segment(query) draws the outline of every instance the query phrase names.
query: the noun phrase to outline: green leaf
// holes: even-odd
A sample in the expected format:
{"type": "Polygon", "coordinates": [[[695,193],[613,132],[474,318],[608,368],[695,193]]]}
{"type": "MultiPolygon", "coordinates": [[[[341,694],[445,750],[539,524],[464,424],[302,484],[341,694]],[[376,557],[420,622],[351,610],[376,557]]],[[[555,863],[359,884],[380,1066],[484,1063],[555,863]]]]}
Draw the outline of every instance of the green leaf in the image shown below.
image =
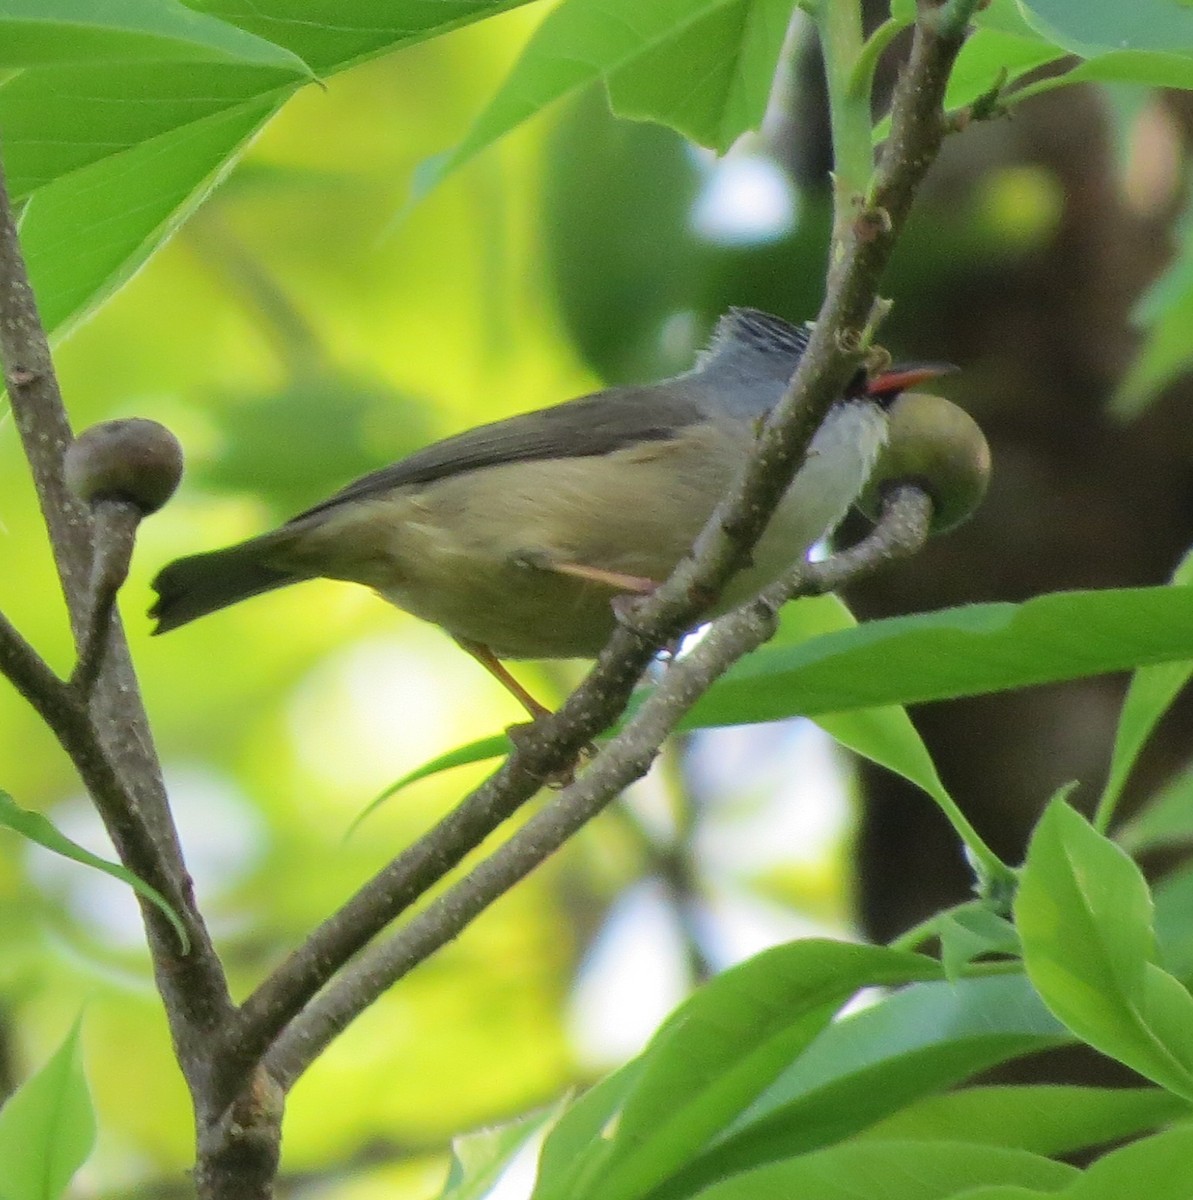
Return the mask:
{"type": "MultiPolygon", "coordinates": [[[[5,130],[4,160],[12,197],[19,200],[53,185],[64,188],[66,177],[99,163],[123,163],[130,178],[124,184],[127,193],[143,201],[154,197],[164,172],[153,158],[137,153],[146,146],[169,146],[188,131],[236,120],[229,115],[271,99],[270,111],[301,86],[291,73],[273,69],[210,63],[167,62],[130,62],[115,70],[105,64],[83,63],[23,70],[0,85],[0,124],[5,130]],[[131,105],[128,96],[141,97],[131,105]]],[[[234,139],[226,143],[226,154],[234,151],[239,143],[234,139]]],[[[69,230],[60,232],[61,239],[71,245],[69,230]]]]}
{"type": "Polygon", "coordinates": [[[978,1182],[1040,1189],[1046,1192],[1058,1192],[1078,1174],[1075,1168],[1027,1152],[971,1142],[862,1140],[848,1143],[748,1172],[702,1191],[698,1200],[792,1200],[793,1196],[827,1200],[943,1200],[978,1182]]]}
{"type": "Polygon", "coordinates": [[[482,1200],[489,1195],[505,1170],[525,1147],[557,1122],[566,1101],[562,1100],[554,1106],[495,1127],[458,1136],[452,1140],[449,1174],[439,1200],[482,1200]]]}
{"type": "Polygon", "coordinates": [[[938,774],[927,749],[905,710],[899,706],[890,705],[844,713],[825,714],[814,717],[815,723],[844,747],[914,783],[935,799],[949,804],[949,794],[938,774]]]}
{"type": "MultiPolygon", "coordinates": [[[[853,712],[822,714],[813,719],[819,726],[843,747],[899,775],[920,787],[929,795],[947,805],[952,801],[911,718],[902,707],[892,705],[858,710],[853,712]]],[[[768,643],[767,650],[773,652],[783,647],[799,645],[824,634],[857,628],[856,620],[840,596],[829,595],[799,599],[784,607],[778,634],[768,643]]]]}
{"type": "Polygon", "coordinates": [[[886,704],[907,704],[988,693],[1193,657],[1193,587],[1153,588],[1051,593],[1020,604],[981,604],[870,622],[793,647],[776,649],[765,647],[742,660],[697,703],[682,724],[683,728],[775,720],[797,715],[815,716],[886,704]]]}
{"type": "Polygon", "coordinates": [[[81,1062],[80,1024],[78,1019],[56,1053],[43,1068],[19,1087],[0,1110],[0,1182],[5,1200],[54,1200],[63,1195],[72,1177],[90,1155],[96,1139],[95,1117],[81,1062]]]}
{"type": "Polygon", "coordinates": [[[719,1178],[841,1141],[894,1113],[908,1103],[948,1087],[1003,1061],[1068,1042],[1070,1036],[1048,1011],[1023,976],[1009,975],[920,984],[904,989],[859,1012],[834,1021],[716,1141],[666,1186],[653,1191],[651,1200],[676,1200],[719,1178]]]}
{"type": "Polygon", "coordinates": [[[1084,63],[1079,63],[1063,77],[1065,82],[1114,82],[1183,89],[1193,88],[1193,58],[1182,54],[1123,50],[1103,54],[1084,63]]]}
{"type": "Polygon", "coordinates": [[[59,332],[84,318],[137,270],[153,250],[181,224],[215,186],[229,162],[274,113],[280,101],[271,99],[209,117],[138,145],[118,157],[102,159],[39,190],[29,199],[21,223],[21,240],[44,323],[59,332]]]}
{"type": "Polygon", "coordinates": [[[452,768],[506,755],[514,748],[507,734],[500,734],[475,741],[438,756],[396,780],[370,801],[353,819],[344,836],[350,836],[360,824],[379,807],[397,793],[416,782],[452,768]]]}
{"type": "Polygon", "coordinates": [[[1172,780],[1133,817],[1116,831],[1114,840],[1135,856],[1143,850],[1163,846],[1181,846],[1193,843],[1193,766],[1187,768],[1172,780]]]}
{"type": "Polygon", "coordinates": [[[1187,863],[1165,876],[1155,884],[1153,891],[1155,915],[1154,925],[1161,963],[1179,978],[1186,981],[1193,978],[1193,864],[1187,863]]]}
{"type": "Polygon", "coordinates": [[[974,20],[979,31],[988,29],[1028,39],[1044,40],[1038,29],[1027,20],[1019,0],[994,0],[975,13],[974,20]]]}
{"type": "Polygon", "coordinates": [[[975,959],[990,954],[1017,956],[1020,950],[1018,935],[1013,925],[979,899],[945,912],[935,927],[941,946],[941,960],[948,979],[956,980],[962,969],[975,959]]]}
{"type": "Polygon", "coordinates": [[[308,79],[313,75],[301,58],[281,46],[173,0],[0,0],[0,65],[8,67],[67,62],[125,62],[142,60],[223,61],[273,67],[308,79]]]}
{"type": "Polygon", "coordinates": [[[994,29],[978,29],[965,43],[950,76],[945,101],[946,109],[952,110],[966,106],[991,89],[1001,76],[1004,80],[1004,87],[1041,66],[1063,57],[1063,53],[1054,46],[1042,41],[994,29]]]}
{"type": "MultiPolygon", "coordinates": [[[[1019,604],[982,604],[886,619],[840,629],[791,645],[766,646],[740,661],[700,699],[679,725],[681,730],[779,720],[795,716],[811,716],[843,744],[917,783],[936,798],[948,795],[906,714],[893,710],[848,721],[842,715],[862,710],[975,695],[1193,658],[1193,587],[1167,587],[1050,593],[1019,604]]],[[[502,739],[486,739],[458,749],[408,775],[385,794],[445,767],[492,757],[506,750],[502,739]]]]}
{"type": "Polygon", "coordinates": [[[780,10],[794,8],[790,0],[651,0],[565,0],[544,19],[505,81],[459,145],[422,164],[416,175],[411,201],[417,201],[456,169],[545,107],[598,79],[610,80],[614,98],[635,114],[665,123],[672,117],[680,130],[718,147],[729,143],[761,118],[760,91],[770,86],[778,45],[774,36],[780,10]],[[683,55],[698,54],[695,80],[683,55]],[[679,79],[692,88],[687,96],[670,84],[679,79]],[[714,38],[737,33],[731,44],[714,43],[714,38]],[[711,98],[696,95],[700,87],[711,87],[711,98]],[[668,76],[648,82],[646,72],[668,76]],[[766,70],[765,80],[754,78],[752,73],[766,70]]]}
{"type": "Polygon", "coordinates": [[[760,127],[795,4],[794,0],[736,0],[710,9],[676,35],[612,72],[606,80],[612,112],[624,118],[653,121],[669,126],[697,143],[724,153],[744,132],[760,127]]]}
{"type": "Polygon", "coordinates": [[[1193,53],[1193,11],[1170,0],[1130,0],[1129,4],[1117,0],[1020,0],[1026,20],[1045,37],[1072,53],[1088,59],[1103,52],[1125,50],[1193,53]]]}
{"type": "Polygon", "coordinates": [[[952,1195],[949,1200],[1042,1200],[1043,1197],[1051,1195],[1063,1195],[1063,1192],[1044,1192],[1014,1185],[988,1185],[975,1188],[968,1188],[952,1195]]]}
{"type": "Polygon", "coordinates": [[[1080,815],[1059,799],[1051,803],[1033,834],[1014,909],[1028,975],[1050,1010],[1084,1041],[1186,1099],[1193,1099],[1193,999],[1178,981],[1157,966],[1150,893],[1139,869],[1119,847],[1096,832],[1080,815]]]}
{"type": "Polygon", "coordinates": [[[1046,1084],[973,1087],[924,1099],[894,1114],[864,1134],[879,1139],[917,1139],[971,1140],[1026,1150],[1052,1158],[1126,1139],[1190,1115],[1189,1103],[1157,1088],[1097,1088],[1046,1084]]]}
{"type": "MultiPolygon", "coordinates": [[[[1135,306],[1131,319],[1146,330],[1146,337],[1111,401],[1111,413],[1125,420],[1137,416],[1165,385],[1182,373],[1193,359],[1193,351],[1187,333],[1193,314],[1193,203],[1188,203],[1176,229],[1177,251],[1172,260],[1135,306]]],[[[1193,87],[1193,71],[1189,71],[1187,82],[1175,86],[1193,87]]],[[[1181,63],[1188,66],[1191,60],[1181,59],[1181,63]]]]}
{"type": "Polygon", "coordinates": [[[386,0],[308,0],[254,0],[250,5],[241,0],[195,0],[206,12],[289,48],[317,71],[321,77],[402,46],[411,45],[522,6],[531,0],[386,0]]]}
{"type": "Polygon", "coordinates": [[[773,948],[711,980],[670,1016],[642,1054],[640,1069],[619,1113],[604,1126],[605,1134],[595,1152],[580,1156],[575,1169],[540,1179],[534,1200],[628,1199],[643,1195],[662,1182],[754,1099],[827,1023],[845,1000],[863,985],[893,984],[939,975],[939,967],[931,959],[882,948],[813,939],[773,948]]]}
{"type": "Polygon", "coordinates": [[[1104,1156],[1090,1166],[1079,1179],[1062,1193],[1063,1200],[1124,1200],[1142,1196],[1149,1200],[1186,1200],[1193,1192],[1193,1129],[1186,1125],[1130,1144],[1104,1156]]]}
{"type": "MultiPolygon", "coordinates": [[[[22,223],[22,239],[43,318],[56,333],[88,313],[139,268],[227,172],[251,138],[303,82],[303,62],[324,76],[366,58],[426,39],[517,6],[528,0],[443,0],[431,6],[421,0],[306,0],[298,13],[290,0],[257,0],[249,7],[236,0],[208,0],[194,19],[205,29],[227,30],[231,48],[244,51],[220,61],[169,61],[143,56],[114,70],[105,62],[88,61],[28,67],[0,83],[0,127],[4,132],[5,164],[13,200],[32,197],[22,223]],[[248,49],[259,44],[271,49],[253,61],[248,49]]],[[[137,0],[146,9],[173,12],[177,1],[137,0]]],[[[107,0],[78,0],[104,13],[114,10],[107,0]]],[[[41,13],[43,0],[21,0],[41,13]]]]}
{"type": "Polygon", "coordinates": [[[0,825],[11,829],[26,838],[61,856],[103,872],[129,885],[140,895],[160,909],[177,932],[183,954],[189,953],[189,941],[186,930],[178,915],[160,893],[122,866],[96,856],[62,834],[44,815],[20,808],[7,793],[0,791],[0,825]]]}
{"type": "MultiPolygon", "coordinates": [[[[1135,673],[1125,698],[1116,731],[1114,747],[1107,782],[1098,804],[1099,827],[1105,830],[1128,776],[1156,725],[1193,674],[1193,660],[1142,668],[1135,673]]],[[[1174,573],[1172,581],[1175,585],[1187,586],[1193,583],[1193,551],[1186,554],[1174,573]]]]}
{"type": "Polygon", "coordinates": [[[567,1181],[589,1170],[606,1152],[605,1132],[642,1073],[643,1059],[639,1057],[631,1060],[596,1084],[577,1100],[560,1119],[545,1141],[539,1162],[535,1196],[566,1196],[567,1181]]]}

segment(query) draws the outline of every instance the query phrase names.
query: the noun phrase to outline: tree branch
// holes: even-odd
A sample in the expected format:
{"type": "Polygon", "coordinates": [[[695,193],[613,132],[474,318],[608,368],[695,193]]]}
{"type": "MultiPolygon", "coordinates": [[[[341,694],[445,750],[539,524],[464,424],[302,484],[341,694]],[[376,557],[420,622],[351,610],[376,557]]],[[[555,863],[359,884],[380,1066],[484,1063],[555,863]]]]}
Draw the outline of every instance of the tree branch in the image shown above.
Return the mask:
{"type": "MultiPolygon", "coordinates": [[[[210,1071],[207,1042],[212,1030],[228,1017],[232,1007],[224,975],[194,901],[128,651],[118,619],[107,621],[107,649],[86,697],[57,678],[6,620],[0,627],[0,667],[43,716],[71,758],[100,813],[123,864],[162,894],[181,916],[191,940],[191,954],[182,958],[175,932],[156,906],[141,904],[158,987],[164,999],[180,1061],[194,1091],[210,1071]]],[[[73,437],[21,252],[12,209],[0,170],[0,357],[16,425],[33,475],[78,648],[85,654],[91,602],[90,578],[95,533],[90,513],[67,489],[62,460],[73,437]]]]}
{"type": "MultiPolygon", "coordinates": [[[[289,1083],[359,1008],[356,999],[367,980],[394,979],[406,965],[430,919],[426,912],[409,924],[381,966],[367,954],[323,995],[299,1027],[282,1033],[316,994],[387,925],[453,869],[554,774],[573,763],[583,747],[618,717],[639,677],[659,649],[693,626],[729,577],[744,563],[805,456],[813,434],[856,370],[871,329],[879,283],[919,183],[938,150],[946,128],[942,104],[949,73],[963,42],[965,24],[980,0],[949,0],[949,21],[936,21],[938,5],[922,0],[910,59],[894,95],[891,129],[870,189],[831,266],[827,292],[807,349],[783,397],[764,426],[743,477],[710,518],[693,551],[658,590],[635,606],[631,621],[619,625],[589,675],[560,708],[524,730],[506,763],[436,826],[406,850],[317,929],[247,1000],[228,1034],[249,1058],[262,1053],[282,1034],[268,1060],[289,1083]]],[[[590,767],[569,792],[600,808],[593,790],[603,778],[623,787],[658,748],[619,741],[626,762],[590,767]]],[[[518,875],[513,849],[494,865],[487,859],[475,895],[495,896],[518,875]]],[[[453,889],[431,907],[456,931],[482,908],[453,889]]],[[[543,814],[525,828],[556,838],[563,827],[543,814]]],[[[697,665],[678,677],[696,687],[697,665]]],[[[532,836],[521,832],[518,847],[532,836]]]]}
{"type": "Polygon", "coordinates": [[[921,548],[928,535],[932,509],[930,498],[916,487],[895,490],[878,525],[862,543],[823,562],[799,564],[752,601],[714,621],[698,645],[668,668],[659,684],[582,775],[487,858],[389,938],[368,949],[290,1023],[266,1057],[268,1072],[285,1087],[289,1087],[342,1030],[386,989],[462,931],[482,911],[545,860],[634,781],[646,774],[662,744],[694,704],[732,664],[773,636],[782,604],[792,598],[829,592],[921,548]]]}

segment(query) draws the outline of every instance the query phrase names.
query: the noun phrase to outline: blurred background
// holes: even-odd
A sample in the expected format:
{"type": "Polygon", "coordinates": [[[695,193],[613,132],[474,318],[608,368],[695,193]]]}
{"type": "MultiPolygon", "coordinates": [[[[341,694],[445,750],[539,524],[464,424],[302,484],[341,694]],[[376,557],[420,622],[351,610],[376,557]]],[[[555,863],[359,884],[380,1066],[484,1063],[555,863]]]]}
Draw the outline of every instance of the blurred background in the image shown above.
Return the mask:
{"type": "MultiPolygon", "coordinates": [[[[503,141],[403,215],[414,166],[460,138],[540,17],[535,5],[349,71],[297,95],[205,205],[119,295],[58,348],[60,379],[76,427],[129,414],[165,421],[187,447],[188,471],[177,499],[144,526],[122,607],[193,873],[239,996],[366,878],[485,775],[484,765],[456,770],[402,791],[348,838],[350,821],[385,785],[438,754],[520,719],[512,700],[444,636],[352,586],[318,581],[249,602],[158,640],[148,638],[149,579],[168,559],[259,532],[355,477],[442,435],[620,381],[651,379],[687,367],[720,311],[744,303],[804,321],[819,307],[828,225],[826,132],[817,58],[797,30],[766,128],[717,161],[665,129],[615,120],[594,89],[503,141]]],[[[289,1196],[430,1196],[441,1180],[450,1135],[540,1106],[629,1056],[698,979],[772,942],[814,931],[888,938],[968,890],[954,839],[923,795],[875,769],[859,773],[810,723],[700,734],[670,747],[648,780],[355,1024],[294,1090],[283,1158],[289,1196]]],[[[884,287],[897,302],[883,338],[896,356],[957,362],[964,370],[941,387],[980,420],[995,450],[993,490],[975,520],[848,599],[864,617],[1074,587],[1162,583],[1193,536],[1193,462],[1186,383],[1147,356],[1132,316],[1180,244],[1192,112],[1178,98],[1070,87],[949,140],[884,287]]],[[[191,1123],[129,897],[115,883],[0,834],[0,1096],[48,1056],[81,1009],[102,1141],[76,1187],[85,1196],[185,1195],[191,1123]]],[[[1015,860],[1032,817],[1056,786],[1076,778],[1092,796],[1105,765],[1122,681],[1103,680],[923,709],[913,714],[949,787],[997,850],[1015,860]]],[[[16,434],[0,423],[0,608],[60,670],[71,662],[65,616],[16,434]]],[[[23,701],[0,686],[2,786],[92,849],[105,853],[102,833],[62,755],[23,701]]],[[[1179,707],[1140,773],[1146,787],[1184,760],[1179,707]]],[[[580,665],[516,667],[540,696],[562,698],[580,665]]]]}

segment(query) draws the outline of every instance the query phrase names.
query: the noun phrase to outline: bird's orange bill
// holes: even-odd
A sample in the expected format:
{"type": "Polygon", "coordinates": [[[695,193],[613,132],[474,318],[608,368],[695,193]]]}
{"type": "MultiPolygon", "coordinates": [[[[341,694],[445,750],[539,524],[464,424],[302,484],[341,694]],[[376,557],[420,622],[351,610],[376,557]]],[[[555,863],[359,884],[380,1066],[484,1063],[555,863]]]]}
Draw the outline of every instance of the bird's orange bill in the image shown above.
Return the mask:
{"type": "Polygon", "coordinates": [[[488,646],[457,636],[454,640],[480,663],[522,705],[533,720],[548,714],[552,711],[536,700],[514,677],[488,646]]]}
{"type": "Polygon", "coordinates": [[[554,571],[587,581],[611,587],[620,593],[631,593],[637,595],[648,595],[659,587],[658,581],[651,579],[579,564],[567,563],[554,563],[549,567],[554,571]]]}
{"type": "Polygon", "coordinates": [[[892,396],[932,379],[957,372],[960,368],[950,363],[919,363],[897,365],[886,371],[878,374],[867,380],[865,393],[872,396],[892,396]]]}

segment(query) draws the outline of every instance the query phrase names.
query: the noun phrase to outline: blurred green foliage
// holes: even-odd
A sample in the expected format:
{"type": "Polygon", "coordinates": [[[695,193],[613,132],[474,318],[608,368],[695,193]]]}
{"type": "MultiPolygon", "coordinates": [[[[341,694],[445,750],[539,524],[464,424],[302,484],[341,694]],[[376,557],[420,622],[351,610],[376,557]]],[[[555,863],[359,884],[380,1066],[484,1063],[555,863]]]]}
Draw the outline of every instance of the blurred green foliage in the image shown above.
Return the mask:
{"type": "MultiPolygon", "coordinates": [[[[228,25],[156,32],[172,49],[167,67],[129,64],[145,37],[98,29],[10,46],[45,57],[0,85],[5,163],[17,197],[31,196],[23,229],[51,323],[74,330],[58,349],[60,378],[75,426],[133,413],[165,421],[183,440],[190,464],[180,496],[144,526],[122,608],[198,887],[239,997],[358,885],[482,777],[475,765],[419,782],[345,840],[348,823],[378,790],[420,763],[518,718],[507,696],[442,636],[352,587],[316,582],[223,612],[160,641],[148,638],[149,579],[169,558],[246,536],[437,436],[620,380],[646,378],[683,367],[727,304],[756,304],[802,321],[819,303],[830,214],[823,196],[792,192],[771,230],[723,237],[700,230],[694,214],[724,167],[668,129],[614,119],[596,79],[616,75],[613,98],[631,113],[652,96],[655,46],[619,43],[545,89],[569,101],[548,121],[524,125],[407,208],[416,166],[463,139],[535,27],[544,7],[457,1],[402,29],[377,0],[353,10],[322,0],[311,10],[342,22],[285,22],[282,38],[261,5],[238,15],[246,31],[285,42],[327,79],[311,87],[299,61],[249,37],[220,40],[228,25]],[[252,145],[189,222],[185,221],[245,142],[252,145]],[[508,8],[510,12],[428,41],[444,27],[508,8]],[[74,121],[77,139],[49,136],[74,121]]],[[[682,826],[683,764],[672,758],[647,792],[643,811],[600,822],[357,1021],[293,1092],[287,1115],[284,1171],[337,1171],[323,1192],[337,1197],[424,1196],[441,1177],[449,1135],[544,1104],[589,1071],[568,1031],[567,1003],[578,968],[619,894],[652,870],[652,824],[682,826]]],[[[86,877],[6,835],[0,844],[0,1066],[21,1077],[49,1057],[85,1003],[84,1050],[101,1136],[82,1186],[87,1193],[133,1195],[144,1182],[177,1179],[192,1157],[190,1117],[129,899],[112,880],[86,877]]],[[[912,220],[889,281],[901,300],[891,337],[909,339],[919,293],[950,288],[1033,252],[1052,232],[1061,202],[1053,179],[1027,166],[988,173],[969,199],[912,220]]],[[[0,607],[58,669],[67,670],[72,648],[36,504],[11,423],[0,423],[0,607]]],[[[105,850],[67,761],[23,700],[0,686],[0,786],[96,851],[105,850]]],[[[801,860],[788,829],[766,862],[749,846],[724,855],[739,896],[795,898],[838,927],[846,921],[847,881],[832,859],[845,834],[827,836],[829,865],[801,860]]],[[[1010,4],[995,2],[955,81],[965,102],[983,93],[1002,64],[1019,74],[1055,57],[1055,47],[1010,4]]],[[[1188,268],[1180,258],[1142,311],[1154,328],[1130,400],[1140,404],[1187,361],[1188,268]]],[[[731,2],[708,9],[681,44],[703,53],[726,38],[770,64],[788,4],[731,2]],[[766,23],[749,33],[752,6],[766,23]]],[[[723,145],[760,114],[766,96],[736,67],[719,72],[716,111],[677,107],[676,123],[723,145]]],[[[1079,70],[1143,83],[1186,79],[1189,63],[1100,52],[1079,70]]],[[[742,769],[722,835],[764,803],[742,769]]],[[[496,114],[471,148],[520,123],[517,111],[496,114]]],[[[562,691],[574,669],[543,670],[538,687],[562,691]]],[[[765,158],[763,143],[746,139],[735,156],[765,158]]],[[[237,6],[194,4],[214,18],[237,6]]]]}

